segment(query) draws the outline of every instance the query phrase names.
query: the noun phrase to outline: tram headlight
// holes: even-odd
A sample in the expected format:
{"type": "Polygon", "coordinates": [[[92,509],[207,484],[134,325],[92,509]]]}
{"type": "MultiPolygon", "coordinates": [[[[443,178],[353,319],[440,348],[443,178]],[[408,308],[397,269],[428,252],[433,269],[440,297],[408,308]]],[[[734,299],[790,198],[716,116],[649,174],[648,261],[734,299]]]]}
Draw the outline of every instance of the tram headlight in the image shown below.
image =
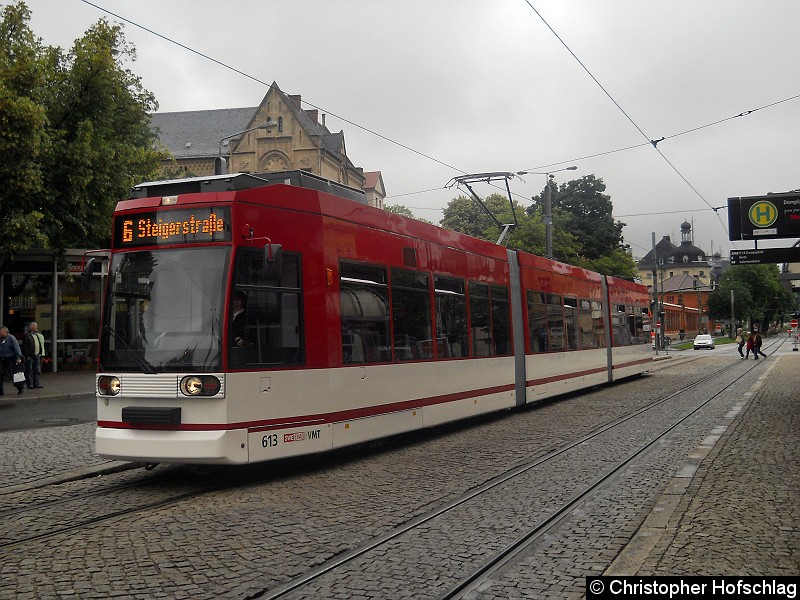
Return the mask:
{"type": "Polygon", "coordinates": [[[114,396],[119,394],[120,390],[120,381],[118,377],[114,376],[99,376],[97,382],[99,395],[114,396]]]}
{"type": "Polygon", "coordinates": [[[193,375],[184,377],[180,383],[180,389],[183,394],[189,396],[214,396],[220,391],[221,385],[220,381],[217,377],[209,375],[193,375]]]}

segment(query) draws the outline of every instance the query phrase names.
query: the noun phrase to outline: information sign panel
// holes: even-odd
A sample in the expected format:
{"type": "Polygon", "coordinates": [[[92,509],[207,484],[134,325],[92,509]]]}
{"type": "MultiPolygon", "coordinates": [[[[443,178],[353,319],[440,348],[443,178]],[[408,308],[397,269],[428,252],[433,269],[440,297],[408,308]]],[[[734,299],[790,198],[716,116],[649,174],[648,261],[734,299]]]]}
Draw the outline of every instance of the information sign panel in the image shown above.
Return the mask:
{"type": "Polygon", "coordinates": [[[800,237],[800,191],[778,194],[736,198],[728,198],[729,236],[730,241],[791,238],[800,237]]]}
{"type": "Polygon", "coordinates": [[[789,248],[778,248],[735,250],[730,250],[730,259],[731,265],[766,264],[771,264],[800,262],[800,247],[793,247],[789,248]]]}

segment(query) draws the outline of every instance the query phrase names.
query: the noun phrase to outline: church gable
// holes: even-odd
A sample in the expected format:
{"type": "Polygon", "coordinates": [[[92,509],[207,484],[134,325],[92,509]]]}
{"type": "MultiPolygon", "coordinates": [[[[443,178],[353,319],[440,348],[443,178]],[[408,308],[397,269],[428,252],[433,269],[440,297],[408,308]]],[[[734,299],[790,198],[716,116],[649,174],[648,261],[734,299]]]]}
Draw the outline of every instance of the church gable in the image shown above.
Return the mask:
{"type": "Polygon", "coordinates": [[[325,125],[325,116],[316,109],[303,110],[300,95],[286,95],[274,81],[259,105],[253,108],[221,109],[210,111],[190,111],[178,113],[158,113],[151,115],[151,127],[174,157],[175,161],[164,161],[163,170],[170,173],[175,167],[189,175],[211,175],[218,168],[227,173],[241,172],[246,173],[293,170],[303,170],[358,189],[363,189],[365,181],[363,170],[355,166],[347,156],[344,132],[331,133],[325,125]]]}
{"type": "Polygon", "coordinates": [[[365,178],[347,157],[343,131],[332,135],[324,123],[319,122],[318,110],[303,110],[300,95],[286,95],[274,82],[255,112],[249,128],[256,128],[265,123],[275,123],[270,129],[256,129],[251,135],[245,134],[235,143],[231,145],[229,172],[244,172],[301,169],[356,188],[362,188],[365,178]]]}

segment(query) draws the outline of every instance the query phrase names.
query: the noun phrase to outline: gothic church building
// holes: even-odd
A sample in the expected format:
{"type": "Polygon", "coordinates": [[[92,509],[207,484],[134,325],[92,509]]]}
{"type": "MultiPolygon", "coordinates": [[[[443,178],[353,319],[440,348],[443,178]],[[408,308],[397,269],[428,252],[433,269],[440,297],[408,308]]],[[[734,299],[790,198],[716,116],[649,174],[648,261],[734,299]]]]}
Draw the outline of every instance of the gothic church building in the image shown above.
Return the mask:
{"type": "Polygon", "coordinates": [[[343,130],[332,134],[326,127],[324,114],[320,115],[318,110],[302,110],[300,95],[286,95],[274,81],[258,107],[160,113],[151,114],[151,128],[157,133],[160,143],[173,155],[174,161],[166,161],[162,166],[163,173],[170,177],[214,175],[216,162],[222,162],[224,171],[230,173],[252,173],[294,170],[303,170],[357,189],[363,189],[372,205],[382,209],[385,191],[380,171],[366,172],[353,164],[347,155],[343,130]]]}

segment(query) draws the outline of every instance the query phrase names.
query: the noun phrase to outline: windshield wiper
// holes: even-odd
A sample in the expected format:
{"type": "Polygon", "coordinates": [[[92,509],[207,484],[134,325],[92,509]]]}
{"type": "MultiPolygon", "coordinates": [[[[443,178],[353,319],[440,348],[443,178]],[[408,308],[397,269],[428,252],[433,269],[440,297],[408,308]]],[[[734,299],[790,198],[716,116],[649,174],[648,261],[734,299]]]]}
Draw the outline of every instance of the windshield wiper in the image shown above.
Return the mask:
{"type": "Polygon", "coordinates": [[[116,332],[114,328],[109,325],[105,325],[103,329],[111,333],[118,342],[120,342],[129,353],[129,355],[143,371],[148,374],[157,374],[157,370],[136,350],[130,347],[130,346],[121,335],[116,332]]]}

